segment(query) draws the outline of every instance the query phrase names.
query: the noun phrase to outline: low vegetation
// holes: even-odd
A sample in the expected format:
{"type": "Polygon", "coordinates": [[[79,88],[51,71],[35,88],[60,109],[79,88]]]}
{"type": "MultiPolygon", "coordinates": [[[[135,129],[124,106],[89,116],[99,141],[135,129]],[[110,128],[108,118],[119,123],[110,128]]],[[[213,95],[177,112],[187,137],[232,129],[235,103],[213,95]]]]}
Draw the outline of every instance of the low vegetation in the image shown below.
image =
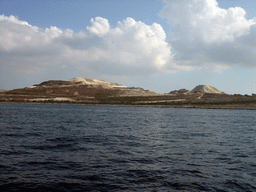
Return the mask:
{"type": "MultiPolygon", "coordinates": [[[[125,86],[117,88],[109,86],[110,87],[105,87],[98,85],[82,84],[76,81],[72,82],[68,81],[48,81],[34,86],[31,88],[18,89],[0,92],[0,102],[9,102],[32,103],[50,103],[73,104],[93,104],[116,105],[150,106],[171,107],[198,108],[214,108],[237,109],[256,109],[256,96],[241,95],[237,94],[233,95],[224,94],[208,93],[198,91],[194,93],[190,93],[184,89],[172,92],[172,94],[159,94],[140,88],[124,88],[125,86]]],[[[87,83],[90,79],[86,79],[87,83]]],[[[112,83],[111,85],[116,85],[112,83]]]]}

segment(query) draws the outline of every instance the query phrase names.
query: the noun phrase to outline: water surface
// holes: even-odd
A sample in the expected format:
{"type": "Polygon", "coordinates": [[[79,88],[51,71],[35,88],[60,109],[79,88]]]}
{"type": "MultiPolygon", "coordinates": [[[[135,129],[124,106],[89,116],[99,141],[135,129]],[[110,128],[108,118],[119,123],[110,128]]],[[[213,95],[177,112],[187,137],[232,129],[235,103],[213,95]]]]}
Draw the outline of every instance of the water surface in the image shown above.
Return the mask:
{"type": "Polygon", "coordinates": [[[24,190],[31,191],[148,191],[256,191],[256,112],[244,110],[194,109],[186,109],[139,107],[94,106],[76,105],[10,104],[1,103],[0,111],[0,191],[24,190]]]}

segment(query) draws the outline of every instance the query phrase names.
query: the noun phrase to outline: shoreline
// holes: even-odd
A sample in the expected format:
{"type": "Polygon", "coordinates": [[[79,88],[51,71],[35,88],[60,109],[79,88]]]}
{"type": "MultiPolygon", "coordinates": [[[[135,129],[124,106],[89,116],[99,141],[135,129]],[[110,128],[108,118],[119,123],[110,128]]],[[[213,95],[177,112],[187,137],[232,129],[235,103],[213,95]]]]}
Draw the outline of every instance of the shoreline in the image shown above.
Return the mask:
{"type": "Polygon", "coordinates": [[[254,106],[249,106],[247,103],[247,106],[244,106],[244,104],[236,104],[232,105],[228,104],[220,105],[212,104],[210,103],[201,105],[191,104],[187,104],[181,105],[183,104],[175,105],[169,104],[163,105],[159,104],[161,105],[156,104],[154,105],[145,104],[141,105],[135,104],[97,104],[88,103],[68,102],[26,102],[10,101],[12,102],[1,101],[0,103],[4,103],[8,104],[10,103],[23,104],[44,104],[63,105],[77,105],[96,106],[110,106],[129,107],[147,107],[166,108],[175,108],[194,109],[216,109],[235,110],[256,110],[256,105],[254,106]]]}

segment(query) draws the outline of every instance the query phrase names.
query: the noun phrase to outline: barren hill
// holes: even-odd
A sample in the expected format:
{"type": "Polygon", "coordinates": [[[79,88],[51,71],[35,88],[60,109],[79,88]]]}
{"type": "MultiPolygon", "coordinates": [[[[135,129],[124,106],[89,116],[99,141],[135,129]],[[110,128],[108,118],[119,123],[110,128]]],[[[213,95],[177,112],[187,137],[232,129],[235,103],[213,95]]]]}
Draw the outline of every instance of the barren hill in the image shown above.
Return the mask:
{"type": "Polygon", "coordinates": [[[85,85],[89,87],[99,87],[108,89],[109,88],[125,88],[126,86],[121,85],[121,84],[109,82],[107,82],[103,80],[95,80],[97,79],[85,78],[78,77],[68,80],[52,80],[43,82],[40,84],[35,85],[29,88],[33,88],[41,86],[49,87],[52,86],[65,87],[74,86],[78,86],[85,85]]]}
{"type": "Polygon", "coordinates": [[[198,93],[196,92],[209,93],[221,94],[225,94],[225,93],[220,91],[214,87],[213,87],[209,85],[199,85],[197,86],[189,92],[192,93],[198,93]]]}
{"type": "Polygon", "coordinates": [[[16,89],[9,91],[3,93],[2,95],[4,100],[8,101],[9,100],[39,101],[88,101],[92,102],[110,98],[111,97],[137,96],[144,96],[157,95],[157,93],[141,88],[131,87],[127,87],[123,85],[117,83],[107,82],[103,80],[98,80],[94,79],[77,77],[73,79],[67,80],[51,80],[47,81],[28,87],[21,89],[16,89]]]}

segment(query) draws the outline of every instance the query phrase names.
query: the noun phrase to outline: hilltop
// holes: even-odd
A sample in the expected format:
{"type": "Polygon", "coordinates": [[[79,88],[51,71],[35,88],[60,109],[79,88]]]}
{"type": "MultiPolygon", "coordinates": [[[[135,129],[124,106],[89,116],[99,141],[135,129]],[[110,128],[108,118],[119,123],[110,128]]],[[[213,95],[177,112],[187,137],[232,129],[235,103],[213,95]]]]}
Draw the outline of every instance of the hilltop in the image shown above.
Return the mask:
{"type": "Polygon", "coordinates": [[[220,91],[216,88],[209,85],[199,85],[197,86],[189,92],[191,93],[195,93],[199,92],[204,93],[210,93],[221,94],[225,94],[225,92],[222,92],[220,91]]]}
{"type": "Polygon", "coordinates": [[[85,78],[78,77],[68,80],[51,80],[40,83],[42,84],[37,84],[30,87],[28,88],[34,88],[42,86],[48,87],[53,86],[63,87],[78,86],[85,85],[88,87],[99,87],[107,89],[120,87],[125,88],[126,86],[121,85],[121,84],[109,82],[107,82],[103,80],[98,80],[89,78],[85,78]]]}

